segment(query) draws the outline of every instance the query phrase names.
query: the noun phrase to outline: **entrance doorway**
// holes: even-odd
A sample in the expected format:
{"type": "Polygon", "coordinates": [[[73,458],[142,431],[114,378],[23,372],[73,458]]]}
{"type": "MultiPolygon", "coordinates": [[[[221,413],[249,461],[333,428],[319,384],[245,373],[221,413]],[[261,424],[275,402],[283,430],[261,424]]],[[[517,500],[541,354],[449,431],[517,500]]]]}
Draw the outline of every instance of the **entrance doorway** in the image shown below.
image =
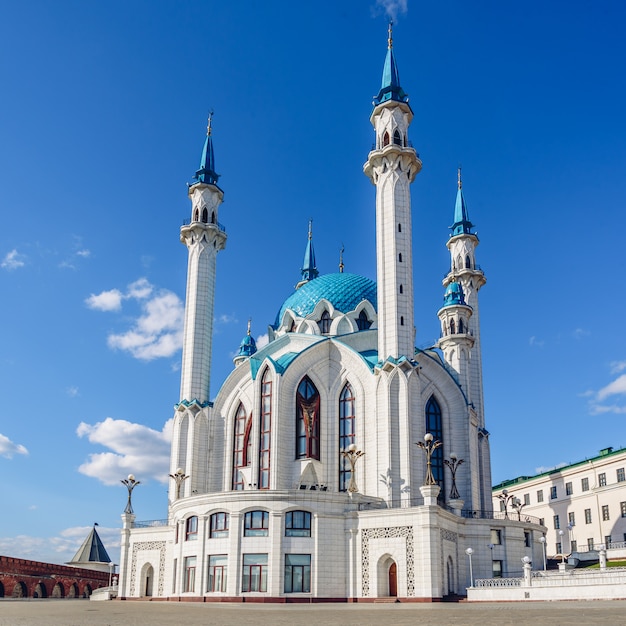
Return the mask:
{"type": "Polygon", "coordinates": [[[389,597],[397,597],[397,566],[395,562],[392,562],[389,568],[388,573],[388,579],[389,597]]]}

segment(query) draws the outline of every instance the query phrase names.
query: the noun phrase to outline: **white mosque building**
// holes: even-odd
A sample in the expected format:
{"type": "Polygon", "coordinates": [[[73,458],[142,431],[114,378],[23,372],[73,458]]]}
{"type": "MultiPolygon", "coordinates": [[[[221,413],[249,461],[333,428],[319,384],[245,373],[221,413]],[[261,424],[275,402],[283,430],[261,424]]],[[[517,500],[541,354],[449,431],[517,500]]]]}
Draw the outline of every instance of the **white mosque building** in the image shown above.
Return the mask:
{"type": "Polygon", "coordinates": [[[405,601],[432,601],[463,594],[473,578],[521,572],[524,555],[540,561],[543,528],[534,517],[492,512],[489,436],[484,415],[478,292],[487,281],[476,260],[478,239],[472,230],[459,176],[452,233],[446,244],[451,254],[442,307],[436,312],[441,322],[441,339],[429,350],[415,349],[411,195],[410,186],[423,165],[408,136],[413,113],[400,83],[390,32],[381,85],[370,119],[376,140],[363,169],[376,189],[376,237],[377,281],[350,273],[318,275],[310,232],[300,282],[282,306],[269,330],[269,344],[258,350],[248,328],[232,371],[212,402],[209,396],[216,260],[228,237],[217,219],[224,192],[217,183],[210,123],[198,172],[189,188],[191,220],[181,228],[180,238],[189,251],[180,399],[175,412],[167,524],[153,525],[138,523],[131,511],[123,516],[119,597],[131,598],[151,596],[179,600],[309,602],[330,600],[352,602],[389,598],[405,601]],[[431,448],[430,477],[424,445],[431,448]]]}

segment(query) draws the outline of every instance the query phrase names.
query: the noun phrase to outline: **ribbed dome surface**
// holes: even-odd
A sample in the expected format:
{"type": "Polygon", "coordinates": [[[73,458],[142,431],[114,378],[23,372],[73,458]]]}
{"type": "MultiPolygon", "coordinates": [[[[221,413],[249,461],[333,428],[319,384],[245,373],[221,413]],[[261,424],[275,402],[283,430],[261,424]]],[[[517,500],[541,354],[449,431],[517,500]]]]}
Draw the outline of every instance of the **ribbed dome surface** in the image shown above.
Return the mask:
{"type": "Polygon", "coordinates": [[[277,316],[274,327],[277,328],[286,310],[290,309],[300,317],[305,317],[311,313],[320,300],[324,299],[331,303],[334,308],[344,313],[354,310],[361,301],[368,300],[377,311],[377,291],[375,282],[362,276],[348,273],[334,273],[320,276],[306,283],[286,299],[277,316]]]}

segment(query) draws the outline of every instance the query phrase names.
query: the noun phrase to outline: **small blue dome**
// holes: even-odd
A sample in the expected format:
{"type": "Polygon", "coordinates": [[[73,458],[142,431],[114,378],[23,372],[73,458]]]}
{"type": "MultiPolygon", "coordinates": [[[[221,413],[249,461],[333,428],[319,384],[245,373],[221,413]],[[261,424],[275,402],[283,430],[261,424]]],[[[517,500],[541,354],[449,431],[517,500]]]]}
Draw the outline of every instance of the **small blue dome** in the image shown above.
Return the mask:
{"type": "Polygon", "coordinates": [[[361,301],[366,300],[377,310],[377,290],[375,282],[367,278],[355,274],[345,273],[334,273],[320,276],[307,282],[287,298],[280,309],[273,328],[278,328],[286,310],[290,309],[300,317],[305,317],[313,312],[318,302],[323,299],[328,300],[336,310],[344,313],[353,311],[361,301]]]}
{"type": "Polygon", "coordinates": [[[256,344],[254,339],[249,332],[248,332],[241,342],[239,351],[237,355],[239,357],[249,357],[256,353],[257,349],[256,344]]]}
{"type": "Polygon", "coordinates": [[[467,306],[467,302],[466,304],[463,291],[461,284],[457,282],[451,282],[447,287],[444,296],[444,302],[443,307],[450,306],[459,305],[463,305],[467,306]]]}

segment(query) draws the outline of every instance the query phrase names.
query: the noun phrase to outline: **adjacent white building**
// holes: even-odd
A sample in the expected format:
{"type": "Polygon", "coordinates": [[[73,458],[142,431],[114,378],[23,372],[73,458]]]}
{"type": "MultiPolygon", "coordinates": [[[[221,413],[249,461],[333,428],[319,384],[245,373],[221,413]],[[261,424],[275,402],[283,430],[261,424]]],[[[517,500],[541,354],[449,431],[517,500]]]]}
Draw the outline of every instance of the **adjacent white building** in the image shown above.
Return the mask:
{"type": "Polygon", "coordinates": [[[410,186],[423,165],[408,136],[413,113],[400,82],[390,33],[381,86],[370,117],[376,142],[363,168],[375,188],[377,280],[342,272],[318,275],[310,231],[298,288],[281,305],[269,331],[269,343],[258,351],[249,327],[231,373],[213,400],[209,397],[214,287],[218,275],[216,259],[228,239],[219,214],[224,193],[217,183],[210,124],[199,168],[189,189],[191,217],[179,234],[189,253],[181,390],[175,414],[167,521],[140,524],[132,513],[124,513],[119,597],[153,596],[211,601],[248,598],[278,601],[367,601],[382,597],[427,601],[465,592],[472,575],[486,577],[520,571],[524,554],[540,558],[542,529],[531,516],[513,520],[492,510],[489,437],[484,418],[478,293],[486,281],[476,257],[478,238],[472,230],[459,176],[452,232],[446,244],[451,254],[442,307],[430,304],[441,321],[441,340],[430,350],[415,349],[411,195],[410,186]],[[426,454],[418,445],[429,432],[440,444],[431,455],[434,485],[426,486],[426,454]],[[455,480],[446,462],[462,459],[455,480]]]}
{"type": "Polygon", "coordinates": [[[523,518],[528,514],[541,519],[546,528],[546,552],[548,557],[564,554],[584,558],[584,553],[591,551],[597,552],[603,545],[606,549],[610,560],[612,551],[623,550],[626,542],[626,449],[615,450],[609,447],[600,451],[598,456],[532,476],[523,476],[503,482],[493,487],[494,509],[504,513],[516,520],[519,514],[523,518]]]}

